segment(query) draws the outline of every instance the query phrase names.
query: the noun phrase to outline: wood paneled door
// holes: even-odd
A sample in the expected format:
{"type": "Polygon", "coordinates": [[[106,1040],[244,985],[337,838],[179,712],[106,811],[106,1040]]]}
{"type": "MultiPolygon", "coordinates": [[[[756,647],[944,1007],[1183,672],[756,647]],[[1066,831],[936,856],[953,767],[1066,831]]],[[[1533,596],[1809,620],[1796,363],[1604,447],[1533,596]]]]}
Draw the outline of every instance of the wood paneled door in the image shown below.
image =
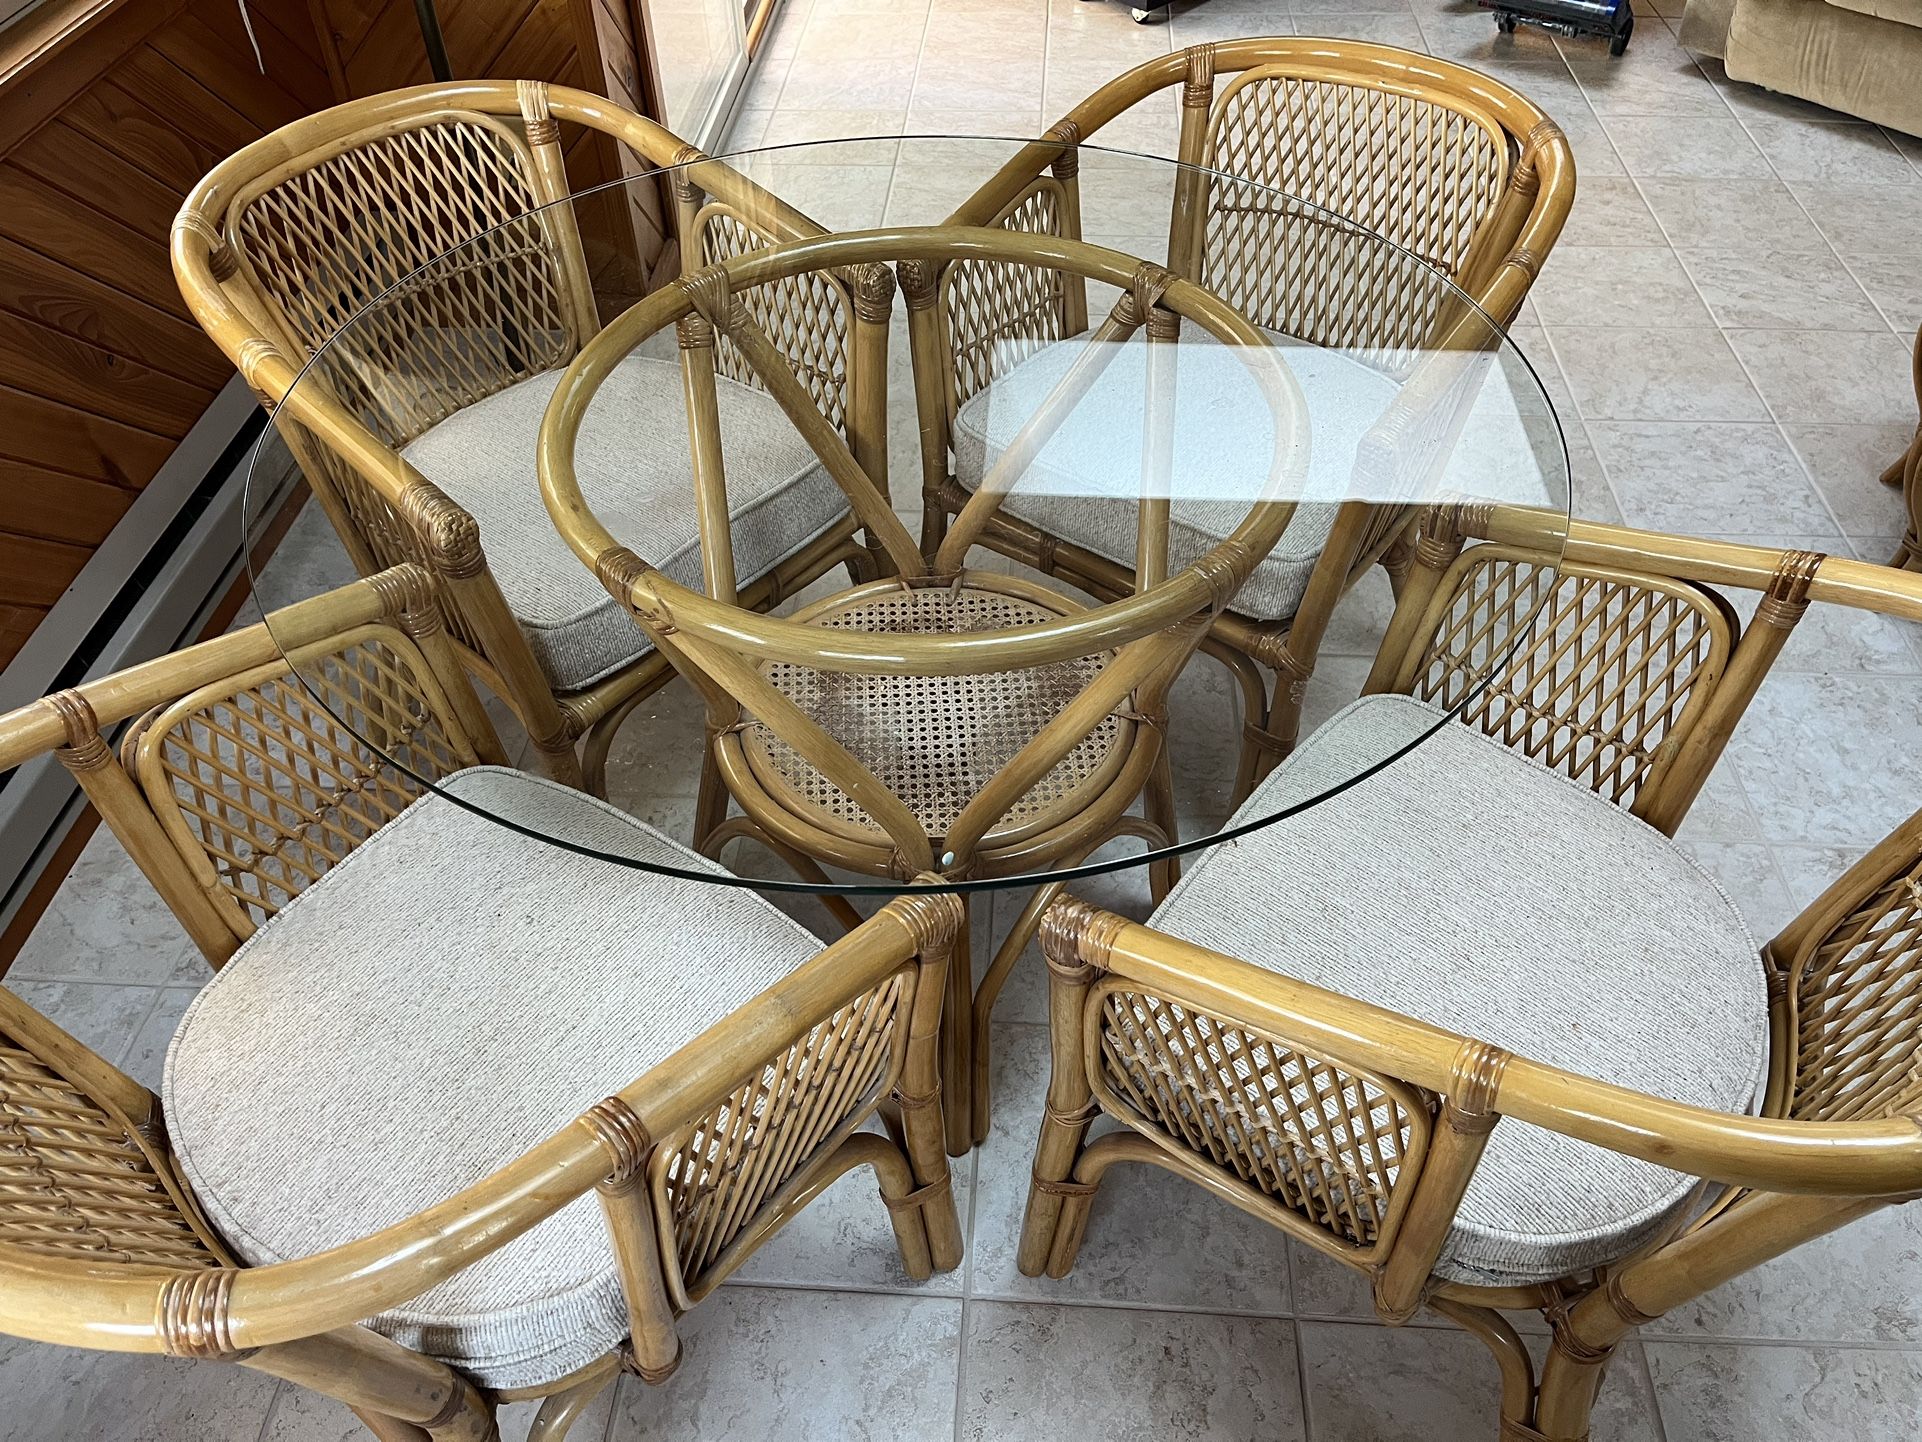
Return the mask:
{"type": "MultiPolygon", "coordinates": [[[[232,370],[190,319],[168,268],[167,231],[185,190],[220,159],[263,133],[337,101],[429,78],[411,0],[254,0],[247,8],[252,37],[235,0],[49,0],[0,32],[0,667],[10,660],[226,382],[232,370]]],[[[450,56],[457,75],[544,79],[595,90],[644,113],[658,114],[640,19],[628,0],[440,0],[450,56]]],[[[648,268],[660,261],[666,231],[662,201],[645,186],[612,191],[603,203],[610,231],[628,237],[623,259],[648,268]]],[[[640,167],[585,135],[569,154],[570,179],[584,187],[640,167]]]]}

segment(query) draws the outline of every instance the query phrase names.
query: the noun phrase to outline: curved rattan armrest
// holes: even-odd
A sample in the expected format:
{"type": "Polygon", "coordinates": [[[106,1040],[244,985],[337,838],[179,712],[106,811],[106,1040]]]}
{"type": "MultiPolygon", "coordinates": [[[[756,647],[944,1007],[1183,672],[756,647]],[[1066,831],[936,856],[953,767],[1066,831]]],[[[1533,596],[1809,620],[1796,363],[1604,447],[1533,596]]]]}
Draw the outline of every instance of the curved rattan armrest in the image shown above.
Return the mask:
{"type": "MultiPolygon", "coordinates": [[[[270,626],[261,622],[79,685],[66,694],[86,707],[91,723],[102,731],[191,691],[374,621],[397,619],[404,610],[431,603],[424,574],[416,567],[402,566],[275,611],[270,626]]],[[[0,774],[69,741],[65,703],[49,696],[0,716],[0,774]]]]}
{"type": "MultiPolygon", "coordinates": [[[[1765,592],[1779,571],[1784,553],[1778,548],[1671,534],[1585,520],[1571,520],[1551,510],[1509,505],[1460,506],[1452,524],[1463,535],[1499,543],[1534,548],[1567,562],[1656,572],[1682,580],[1765,592]]],[[[1825,556],[1807,579],[1806,601],[1838,605],[1922,623],[1922,574],[1838,556],[1825,556]]]]}
{"type": "MultiPolygon", "coordinates": [[[[221,1335],[223,1352],[273,1345],[335,1330],[395,1307],[526,1232],[613,1174],[631,1172],[650,1138],[664,1137],[722,1105],[740,1086],[743,1068],[780,1052],[841,1006],[920,955],[945,946],[959,922],[960,906],[952,897],[906,896],[686,1044],[619,1092],[479,1182],[406,1220],[321,1254],[228,1273],[193,1296],[217,1315],[192,1319],[221,1335]],[[610,1104],[631,1114],[614,1139],[605,1120],[610,1104]]],[[[184,1274],[122,1264],[84,1265],[51,1260],[0,1245],[0,1332],[28,1339],[152,1354],[168,1350],[169,1313],[184,1299],[184,1274]]]]}
{"type": "MultiPolygon", "coordinates": [[[[1201,560],[1154,588],[1097,609],[1052,621],[988,632],[936,636],[837,631],[825,638],[822,629],[718,603],[661,575],[610,533],[583,499],[572,462],[579,431],[599,385],[636,344],[695,310],[700,275],[644,299],[612,322],[569,364],[542,419],[538,468],[546,506],[568,546],[617,596],[657,631],[691,632],[734,650],[753,649],[761,658],[875,674],[954,675],[1039,665],[1089,654],[1165,630],[1203,611],[1220,611],[1290,523],[1295,505],[1282,491],[1306,469],[1305,404],[1294,376],[1274,358],[1264,337],[1231,307],[1198,286],[1171,278],[1161,299],[1238,350],[1278,418],[1276,450],[1264,491],[1230,535],[1201,560]]],[[[1001,230],[937,228],[882,228],[791,242],[731,260],[718,267],[732,292],[814,269],[900,260],[992,259],[1056,266],[1125,288],[1136,279],[1142,263],[1121,253],[1066,239],[1001,230]]]]}
{"type": "Polygon", "coordinates": [[[1922,1191],[1922,1117],[1839,1123],[1816,1123],[1712,1112],[1576,1074],[1231,957],[1071,901],[1058,902],[1043,936],[1054,965],[1077,963],[1140,984],[1156,995],[1267,1033],[1339,1066],[1395,1078],[1445,1097],[1460,1093],[1471,1060],[1488,1110],[1646,1161],[1723,1183],[1775,1192],[1854,1196],[1903,1196],[1922,1191]]]}

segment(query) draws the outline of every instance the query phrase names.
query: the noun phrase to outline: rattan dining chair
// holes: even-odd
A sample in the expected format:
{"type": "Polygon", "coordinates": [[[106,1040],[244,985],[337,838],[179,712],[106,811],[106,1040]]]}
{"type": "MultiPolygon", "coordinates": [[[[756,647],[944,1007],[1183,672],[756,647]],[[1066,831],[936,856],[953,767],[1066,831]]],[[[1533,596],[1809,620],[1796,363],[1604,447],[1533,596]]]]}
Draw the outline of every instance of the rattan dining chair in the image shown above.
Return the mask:
{"type": "MultiPolygon", "coordinates": [[[[512,706],[553,775],[603,795],[607,753],[617,727],[674,673],[641,633],[570,560],[541,510],[532,465],[538,418],[560,370],[599,326],[594,278],[563,168],[564,126],[610,135],[650,167],[682,166],[668,181],[685,268],[819,228],[731,168],[700,164],[701,153],[659,126],[587,92],[532,82],[470,81],[419,87],[354,101],[297,121],[226,159],[188,195],[173,228],[174,271],[191,310],[260,396],[360,574],[411,561],[435,575],[455,643],[472,670],[512,706]]],[[[734,545],[747,604],[771,604],[839,564],[872,571],[839,492],[730,351],[716,393],[729,425],[757,438],[757,469],[736,476],[734,545]]],[[[809,283],[747,298],[805,374],[812,394],[880,480],[885,480],[884,364],[863,276],[820,274],[809,283]]],[[[663,565],[690,584],[701,574],[692,516],[668,503],[690,492],[679,373],[672,361],[636,356],[622,376],[628,406],[595,428],[597,495],[621,514],[645,519],[660,540],[663,565]]]]}
{"type": "Polygon", "coordinates": [[[1255,801],[1268,814],[1344,759],[1358,734],[1403,736],[1413,749],[1340,794],[1200,861],[1143,927],[1058,897],[1042,927],[1050,974],[1053,1069],[1019,1258],[1024,1273],[1063,1276],[1073,1266],[1102,1177],[1116,1161],[1148,1161],[1184,1176],[1370,1278],[1377,1312],[1397,1324],[1428,1305],[1485,1341],[1501,1365],[1503,1438],[1580,1442],[1606,1362],[1632,1329],[1801,1242],[1922,1191],[1922,1011],[1914,1003],[1922,967],[1922,813],[1906,821],[1759,953],[1729,898],[1668,839],[1807,605],[1827,601],[1922,621],[1922,578],[1852,561],[1576,523],[1558,565],[1559,521],[1479,508],[1431,514],[1368,696],[1326,724],[1264,783],[1255,801]],[[1542,1310],[1553,1338],[1541,1375],[1503,1310],[1542,1310]],[[1745,633],[1712,585],[1762,593],[1745,633]],[[1503,616],[1521,622],[1516,645],[1489,632],[1503,616]],[[1089,1138],[1099,1116],[1120,1129],[1089,1138]]]}
{"type": "MultiPolygon", "coordinates": [[[[1214,613],[1292,522],[1306,447],[1299,389],[1244,319],[1205,290],[1112,251],[998,231],[912,228],[784,244],[714,266],[660,291],[608,325],[567,371],[542,431],[541,480],[557,527],[578,556],[707,698],[708,745],[726,790],[705,791],[697,806],[696,843],[711,853],[738,836],[765,843],[809,879],[824,880],[823,862],[873,876],[990,877],[1075,861],[1121,834],[1163,845],[1174,835],[1173,792],[1163,744],[1168,689],[1214,613]],[[1268,405],[1267,453],[1254,457],[1244,522],[1206,555],[1172,572],[1167,568],[1167,484],[1149,463],[1140,510],[1143,560],[1129,598],[1092,609],[1029,579],[966,568],[967,551],[1007,490],[1073,406],[1072,385],[1040,403],[939,549],[926,557],[737,298],[741,292],[832,267],[894,261],[910,276],[961,252],[1043,269],[1066,268],[1125,288],[1129,304],[1102,326],[1087,361],[1089,382],[1147,315],[1148,352],[1176,343],[1178,317],[1226,342],[1251,379],[1250,406],[1268,405]],[[576,478],[576,440],[600,386],[633,347],[675,324],[691,397],[707,394],[719,335],[738,346],[843,487],[858,518],[881,541],[894,574],[774,619],[739,609],[725,545],[702,546],[709,565],[704,595],[656,569],[599,518],[576,478]],[[743,814],[723,819],[730,795],[743,814]]],[[[944,1075],[951,1152],[965,1152],[974,1134],[967,1097],[985,1090],[987,1014],[1002,977],[1032,936],[1039,912],[1018,921],[985,979],[985,1003],[972,1026],[969,970],[952,970],[944,1075]]],[[[711,441],[696,448],[702,517],[725,515],[725,457],[710,409],[698,407],[693,422],[711,441]]],[[[924,361],[927,315],[909,288],[916,362],[924,361]]],[[[1173,433],[1157,393],[1142,415],[1173,433]]],[[[1172,866],[1155,866],[1157,895],[1173,880],[1172,866]]],[[[1363,510],[1347,507],[1338,526],[1362,525],[1363,510]]]]}
{"type": "MultiPolygon", "coordinates": [[[[1104,128],[1129,109],[1179,87],[1177,159],[1167,226],[1167,268],[1206,286],[1267,331],[1340,351],[1403,383],[1432,349],[1496,348],[1554,243],[1574,200],[1574,158],[1560,128],[1526,97],[1496,79],[1450,62],[1382,45],[1322,38],[1272,37],[1203,44],[1141,64],[1101,86],[972,195],[947,222],[1080,238],[1083,228],[1081,144],[1102,145],[1104,128]]],[[[1233,673],[1241,691],[1244,730],[1236,800],[1296,743],[1302,696],[1335,603],[1378,560],[1398,586],[1405,569],[1411,508],[1382,505],[1364,532],[1332,555],[1343,586],[1310,586],[1318,561],[1337,540],[1304,525],[1262,563],[1202,646],[1233,673]]],[[[1085,283],[1072,276],[1047,286],[1022,273],[969,261],[932,275],[945,371],[932,441],[923,439],[924,522],[932,545],[972,493],[996,386],[1069,342],[1090,323],[1085,283]]],[[[1134,558],[1084,512],[1016,506],[997,516],[983,543],[1102,598],[1125,594],[1134,558]]],[[[1356,462],[1423,427],[1398,407],[1378,422],[1356,462]]],[[[1198,553],[1216,540],[1204,509],[1175,514],[1177,545],[1198,553]]],[[[1143,179],[1124,165],[1110,178],[1125,185],[1143,179]]],[[[1359,477],[1355,493],[1393,493],[1359,477]]],[[[1090,165],[1117,163],[1091,150],[1090,165]]],[[[1119,148],[1141,147],[1131,131],[1119,148]]],[[[1422,500],[1421,485],[1399,492],[1422,500]]]]}
{"type": "Polygon", "coordinates": [[[544,1398],[531,1437],[554,1442],[622,1367],[661,1383],[678,1363],[677,1321],[834,1180],[859,1165],[874,1170],[909,1277],[955,1267],[962,1244],[942,1146],[936,1033],[960,904],[949,896],[904,897],[829,948],[752,893],[646,872],[528,839],[485,815],[510,803],[535,826],[659,865],[700,869],[701,858],[577,789],[504,768],[422,572],[405,566],[281,611],[260,625],[53,696],[0,718],[0,767],[55,753],[217,968],[176,1031],[159,1099],[9,993],[0,997],[0,1332],[32,1340],[238,1363],[346,1401],[382,1442],[488,1442],[499,1402],[544,1398]],[[129,721],[118,759],[102,734],[129,721]]]}

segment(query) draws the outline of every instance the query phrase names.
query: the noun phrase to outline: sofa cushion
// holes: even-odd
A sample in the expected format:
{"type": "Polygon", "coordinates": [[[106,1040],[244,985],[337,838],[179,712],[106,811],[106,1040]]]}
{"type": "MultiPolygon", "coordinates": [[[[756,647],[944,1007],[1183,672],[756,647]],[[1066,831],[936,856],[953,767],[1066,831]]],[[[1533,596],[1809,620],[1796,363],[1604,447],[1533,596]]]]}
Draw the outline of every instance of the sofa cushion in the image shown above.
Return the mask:
{"type": "MultiPolygon", "coordinates": [[[[403,457],[475,517],[491,570],[548,678],[559,692],[579,690],[618,671],[652,648],[638,625],[569,548],[543,505],[535,461],[540,422],[562,372],[557,370],[530,377],[450,416],[403,448],[403,457]]],[[[577,443],[576,468],[582,496],[608,530],[674,581],[703,590],[698,519],[679,363],[632,355],[611,373],[589,406],[577,443]]],[[[743,586],[817,538],[848,512],[845,497],[771,396],[719,376],[716,383],[737,578],[743,586]]]]}
{"type": "MultiPolygon", "coordinates": [[[[648,873],[528,838],[439,794],[428,794],[371,837],[252,936],[190,1005],[170,1046],[162,1089],[178,1165],[210,1219],[241,1258],[255,1265],[314,1254],[406,1219],[495,1171],[658,1063],[821,949],[813,935],[750,892],[648,873]]],[[[589,1193],[517,1239],[369,1325],[496,1388],[544,1385],[596,1360],[628,1335],[627,1311],[600,1207],[589,1193]]],[[[471,768],[446,780],[444,790],[487,811],[505,809],[541,832],[682,869],[720,869],[605,803],[543,779],[497,768],[471,768]]]]}
{"type": "MultiPolygon", "coordinates": [[[[1264,816],[1318,795],[1439,725],[1402,757],[1339,793],[1202,857],[1155,913],[1150,925],[1232,956],[1590,1077],[1707,1108],[1738,1113],[1750,1108],[1766,1060],[1768,1007],[1758,949],[1728,896],[1673,841],[1585,788],[1410,697],[1370,696],[1352,704],[1311,736],[1251,797],[1240,818],[1264,816]]],[[[1495,1127],[1440,1256],[1437,1273],[1453,1281],[1518,1286],[1555,1279],[1620,1258],[1648,1240],[1686,1204],[1697,1180],[1506,1118],[1495,1127]]]]}

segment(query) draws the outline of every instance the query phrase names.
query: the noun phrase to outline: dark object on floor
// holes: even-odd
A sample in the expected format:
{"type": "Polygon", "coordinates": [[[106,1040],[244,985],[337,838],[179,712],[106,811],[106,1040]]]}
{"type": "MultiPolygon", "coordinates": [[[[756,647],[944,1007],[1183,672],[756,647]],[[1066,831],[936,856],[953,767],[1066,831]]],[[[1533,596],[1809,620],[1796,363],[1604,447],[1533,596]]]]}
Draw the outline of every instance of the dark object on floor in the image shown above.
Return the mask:
{"type": "Polygon", "coordinates": [[[1608,36],[1611,55],[1619,56],[1625,53],[1634,23],[1630,0],[1476,0],[1480,7],[1494,11],[1498,29],[1504,33],[1512,33],[1518,23],[1523,21],[1571,36],[1590,34],[1608,36]]]}
{"type": "Polygon", "coordinates": [[[1166,20],[1169,0],[1150,0],[1145,4],[1137,3],[1132,5],[1132,17],[1136,23],[1143,24],[1166,20]]]}

